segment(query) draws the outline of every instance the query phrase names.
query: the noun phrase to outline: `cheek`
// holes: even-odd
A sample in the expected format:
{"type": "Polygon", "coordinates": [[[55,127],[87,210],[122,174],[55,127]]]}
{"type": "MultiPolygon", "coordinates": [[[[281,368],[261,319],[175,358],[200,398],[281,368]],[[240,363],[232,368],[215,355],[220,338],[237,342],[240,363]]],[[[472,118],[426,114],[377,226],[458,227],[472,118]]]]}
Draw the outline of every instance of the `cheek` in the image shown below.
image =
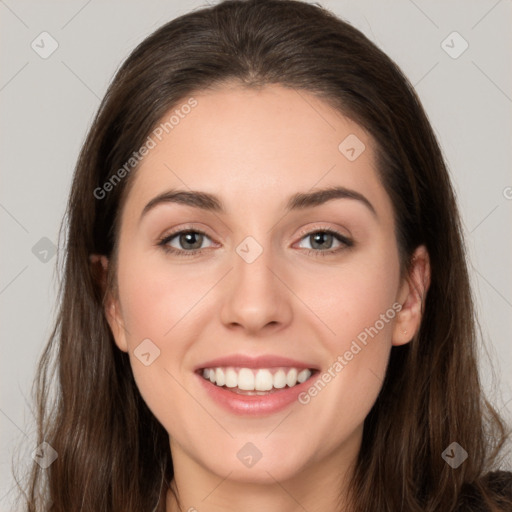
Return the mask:
{"type": "Polygon", "coordinates": [[[173,268],[162,258],[148,258],[141,257],[130,259],[130,264],[119,272],[123,315],[129,335],[131,347],[145,338],[150,338],[162,349],[173,337],[173,331],[186,329],[194,315],[194,310],[201,298],[208,290],[208,282],[198,278],[197,273],[188,273],[179,268],[173,268]]]}
{"type": "Polygon", "coordinates": [[[322,275],[318,274],[303,282],[300,289],[311,308],[328,329],[329,335],[324,337],[331,347],[330,353],[334,353],[344,349],[361,334],[360,338],[364,338],[364,332],[376,325],[379,339],[389,338],[396,313],[392,307],[395,302],[398,290],[399,270],[397,251],[391,244],[380,243],[352,257],[337,267],[324,268],[319,271],[322,275]]]}
{"type": "Polygon", "coordinates": [[[215,281],[207,276],[201,278],[192,266],[173,266],[163,257],[150,258],[146,255],[126,254],[124,258],[125,265],[119,267],[119,292],[127,335],[128,347],[134,378],[142,397],[157,419],[171,431],[181,431],[184,420],[177,411],[187,411],[190,404],[190,396],[185,389],[189,383],[187,379],[187,355],[196,340],[200,338],[205,324],[201,319],[206,296],[215,281]],[[159,354],[150,365],[145,366],[136,355],[142,353],[139,348],[144,342],[148,348],[143,353],[150,352],[150,360],[153,360],[154,354],[159,354]],[[172,408],[170,400],[172,396],[172,408]]]}
{"type": "Polygon", "coordinates": [[[392,331],[400,305],[396,303],[399,275],[398,255],[392,246],[381,246],[366,253],[361,257],[329,274],[321,291],[310,282],[302,291],[311,301],[312,309],[329,329],[323,338],[329,357],[323,382],[329,390],[323,394],[325,399],[339,403],[345,413],[351,412],[353,417],[362,420],[373,404],[382,385],[391,348],[391,339],[392,331]]]}

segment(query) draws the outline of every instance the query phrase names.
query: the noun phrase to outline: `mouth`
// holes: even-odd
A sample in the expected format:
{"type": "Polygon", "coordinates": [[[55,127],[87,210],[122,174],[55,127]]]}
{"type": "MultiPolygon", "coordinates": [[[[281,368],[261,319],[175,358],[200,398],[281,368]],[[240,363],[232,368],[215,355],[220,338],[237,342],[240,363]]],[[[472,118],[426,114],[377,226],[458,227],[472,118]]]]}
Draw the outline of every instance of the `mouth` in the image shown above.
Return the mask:
{"type": "Polygon", "coordinates": [[[319,366],[315,367],[311,363],[274,354],[261,354],[257,356],[240,353],[236,353],[204,362],[193,369],[199,385],[208,400],[230,413],[247,416],[259,417],[272,414],[291,406],[306,389],[311,386],[312,380],[320,371],[319,366]]]}
{"type": "Polygon", "coordinates": [[[264,417],[281,411],[298,401],[299,397],[312,383],[313,378],[319,373],[318,369],[312,368],[281,366],[277,367],[253,367],[249,368],[242,366],[211,366],[199,369],[194,372],[206,398],[230,413],[246,417],[264,417]]]}
{"type": "Polygon", "coordinates": [[[319,370],[312,368],[285,367],[259,368],[233,367],[218,367],[202,368],[195,371],[202,379],[207,381],[217,387],[238,395],[253,396],[263,396],[278,392],[299,386],[313,377],[319,370]]]}

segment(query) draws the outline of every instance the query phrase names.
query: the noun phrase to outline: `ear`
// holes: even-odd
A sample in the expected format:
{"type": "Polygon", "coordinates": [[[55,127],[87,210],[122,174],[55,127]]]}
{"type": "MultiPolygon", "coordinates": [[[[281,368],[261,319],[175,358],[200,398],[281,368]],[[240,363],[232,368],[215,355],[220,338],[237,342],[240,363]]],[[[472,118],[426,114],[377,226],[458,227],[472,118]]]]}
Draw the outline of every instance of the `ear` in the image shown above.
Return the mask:
{"type": "Polygon", "coordinates": [[[128,352],[126,336],[126,332],[124,327],[124,323],[118,298],[114,297],[112,290],[107,289],[108,259],[105,255],[91,254],[89,257],[91,263],[93,276],[97,284],[100,288],[102,292],[105,316],[112,332],[116,344],[121,351],[128,352]]]}
{"type": "Polygon", "coordinates": [[[401,285],[397,299],[402,306],[402,308],[398,314],[393,330],[392,339],[392,345],[397,346],[403,345],[411,341],[419,330],[423,314],[425,302],[431,278],[431,272],[429,255],[425,246],[421,245],[415,251],[412,258],[412,264],[409,273],[404,279],[401,285]]]}

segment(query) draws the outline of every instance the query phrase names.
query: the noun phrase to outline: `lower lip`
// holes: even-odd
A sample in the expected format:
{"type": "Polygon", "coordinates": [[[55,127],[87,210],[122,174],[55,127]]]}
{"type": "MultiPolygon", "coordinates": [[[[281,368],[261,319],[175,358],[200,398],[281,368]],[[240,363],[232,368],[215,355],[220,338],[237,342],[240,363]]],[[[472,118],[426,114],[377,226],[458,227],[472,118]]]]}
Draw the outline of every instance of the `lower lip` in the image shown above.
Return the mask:
{"type": "Polygon", "coordinates": [[[221,387],[217,386],[197,373],[196,377],[200,380],[201,384],[212,399],[224,408],[233,413],[243,415],[257,415],[259,416],[272,414],[284,409],[298,399],[298,395],[310,386],[315,374],[307,380],[290,388],[288,387],[282,389],[265,395],[244,395],[233,392],[221,387]]]}

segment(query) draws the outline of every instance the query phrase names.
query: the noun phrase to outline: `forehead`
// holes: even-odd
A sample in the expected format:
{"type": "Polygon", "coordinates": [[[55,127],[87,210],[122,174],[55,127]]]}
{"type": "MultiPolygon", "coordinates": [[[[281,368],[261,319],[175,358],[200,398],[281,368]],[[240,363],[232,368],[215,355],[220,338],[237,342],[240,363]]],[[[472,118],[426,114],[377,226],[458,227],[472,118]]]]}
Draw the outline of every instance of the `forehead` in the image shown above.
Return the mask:
{"type": "Polygon", "coordinates": [[[310,93],[277,85],[270,85],[257,90],[234,85],[227,85],[213,90],[200,91],[192,95],[194,103],[185,98],[166,113],[151,135],[155,145],[144,157],[136,172],[127,203],[136,204],[141,211],[150,199],[168,189],[175,188],[200,190],[225,197],[228,205],[235,202],[249,208],[261,209],[263,203],[282,208],[292,194],[313,189],[339,185],[361,191],[382,209],[389,209],[388,199],[378,178],[375,165],[374,142],[362,127],[310,93]],[[186,104],[195,104],[193,108],[181,108],[186,104]]]}

